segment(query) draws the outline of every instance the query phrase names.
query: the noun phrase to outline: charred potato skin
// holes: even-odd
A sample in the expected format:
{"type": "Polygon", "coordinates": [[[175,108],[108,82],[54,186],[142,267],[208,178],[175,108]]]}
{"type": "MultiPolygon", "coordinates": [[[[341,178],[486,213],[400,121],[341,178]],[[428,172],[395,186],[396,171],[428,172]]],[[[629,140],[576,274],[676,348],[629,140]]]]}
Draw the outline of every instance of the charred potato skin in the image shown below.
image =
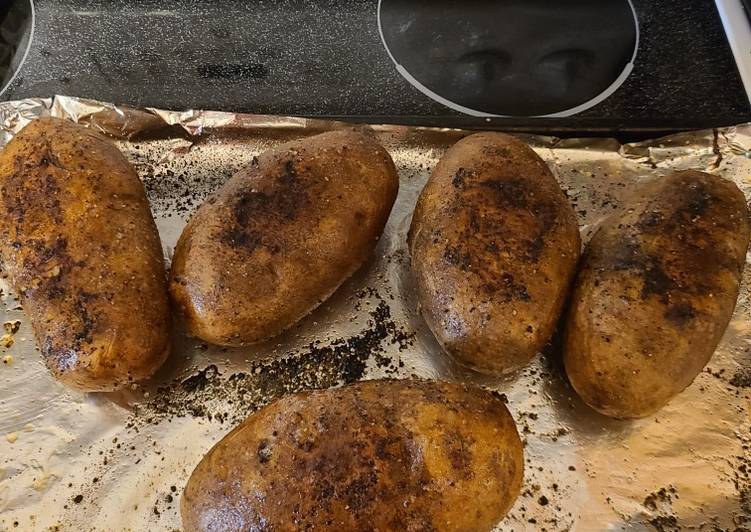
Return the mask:
{"type": "Polygon", "coordinates": [[[569,380],[582,399],[594,409],[608,416],[619,418],[640,418],[654,413],[690,384],[710,359],[728,324],[735,306],[749,242],[749,216],[744,196],[734,183],[717,176],[695,171],[681,171],[645,185],[628,209],[605,221],[587,246],[575,287],[566,329],[564,360],[569,380]]]}
{"type": "Polygon", "coordinates": [[[189,333],[211,343],[223,345],[241,345],[252,344],[277,335],[306,315],[326,299],[372,255],[398,193],[398,178],[393,162],[385,149],[369,136],[353,131],[337,131],[287,143],[258,157],[251,166],[237,174],[200,207],[185,229],[176,247],[171,275],[170,293],[182,313],[189,333]]]}
{"type": "Polygon", "coordinates": [[[42,118],[31,122],[5,147],[0,156],[0,257],[29,319],[46,364],[55,376],[66,384],[87,391],[109,391],[148,377],[165,361],[169,348],[170,320],[163,254],[159,237],[141,181],[122,153],[106,138],[82,126],[56,118],[42,118]]]}
{"type": "Polygon", "coordinates": [[[522,446],[511,416],[500,398],[473,386],[415,380],[397,381],[367,381],[342,388],[286,396],[251,416],[215,446],[196,467],[186,487],[181,502],[183,525],[187,531],[240,530],[332,530],[479,531],[492,529],[508,511],[519,493],[523,472],[522,446]]]}
{"type": "Polygon", "coordinates": [[[447,352],[462,365],[484,373],[499,374],[510,372],[525,366],[550,338],[560,315],[574,276],[581,245],[577,221],[569,202],[545,163],[527,145],[511,136],[497,133],[483,133],[469,136],[456,144],[442,158],[422,192],[415,210],[409,236],[412,261],[422,313],[429,327],[447,352]]]}

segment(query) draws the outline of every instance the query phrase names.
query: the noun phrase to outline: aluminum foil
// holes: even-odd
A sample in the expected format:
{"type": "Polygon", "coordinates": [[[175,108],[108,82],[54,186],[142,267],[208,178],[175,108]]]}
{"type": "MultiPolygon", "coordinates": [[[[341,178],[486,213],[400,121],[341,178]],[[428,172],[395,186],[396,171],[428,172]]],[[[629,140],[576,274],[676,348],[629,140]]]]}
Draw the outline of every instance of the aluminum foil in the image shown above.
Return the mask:
{"type": "MultiPolygon", "coordinates": [[[[171,358],[152,380],[113,394],[83,394],[65,388],[49,375],[34,344],[29,324],[6,282],[1,282],[3,330],[0,335],[0,363],[0,530],[179,530],[179,499],[190,473],[206,451],[247,414],[284,392],[385,376],[471,380],[505,394],[525,443],[526,465],[524,491],[498,530],[748,530],[751,526],[750,398],[751,374],[751,268],[747,268],[736,312],[722,342],[707,368],[686,391],[653,417],[633,422],[613,421],[591,411],[577,399],[562,373],[557,339],[529,367],[513,377],[493,380],[468,373],[448,361],[418,314],[405,237],[417,195],[440,157],[465,131],[381,125],[368,126],[392,154],[401,175],[401,192],[374,258],[321,307],[283,337],[251,349],[221,349],[186,338],[178,329],[171,358]]],[[[134,110],[100,102],[59,97],[0,103],[0,143],[4,143],[28,121],[46,115],[65,117],[112,135],[144,180],[161,235],[167,263],[185,221],[207,195],[256,154],[280,142],[347,125],[316,120],[197,111],[134,110]]],[[[751,198],[751,125],[693,132],[625,146],[611,139],[562,139],[533,136],[524,137],[549,164],[576,208],[585,242],[600,221],[622,205],[638,182],[657,178],[675,169],[697,168],[734,180],[751,198]]]]}

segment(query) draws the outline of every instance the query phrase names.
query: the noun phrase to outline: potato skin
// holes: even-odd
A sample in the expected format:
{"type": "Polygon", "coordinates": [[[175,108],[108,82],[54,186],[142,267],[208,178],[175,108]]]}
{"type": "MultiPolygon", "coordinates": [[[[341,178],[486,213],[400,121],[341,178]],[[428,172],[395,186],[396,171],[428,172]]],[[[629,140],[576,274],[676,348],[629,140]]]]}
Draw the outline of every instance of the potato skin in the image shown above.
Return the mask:
{"type": "Polygon", "coordinates": [[[417,205],[410,230],[411,255],[422,313],[428,325],[445,350],[461,364],[483,373],[496,374],[508,373],[526,365],[549,339],[555,327],[574,275],[581,245],[576,217],[565,195],[544,162],[524,143],[510,136],[498,133],[480,133],[465,138],[452,147],[441,160],[422,192],[417,205]]]}
{"type": "Polygon", "coordinates": [[[104,137],[86,128],[61,119],[43,118],[30,122],[0,153],[0,257],[29,319],[46,364],[55,376],[66,384],[87,391],[108,391],[150,376],[166,359],[169,347],[170,319],[162,248],[142,184],[134,170],[116,146],[104,137]]]}
{"type": "Polygon", "coordinates": [[[509,412],[499,398],[474,386],[417,380],[378,380],[357,383],[346,387],[286,396],[252,415],[210,450],[193,472],[180,502],[183,525],[187,531],[264,530],[336,530],[473,531],[491,530],[509,510],[520,491],[524,465],[521,441],[509,412]]]}
{"type": "Polygon", "coordinates": [[[398,178],[393,162],[385,149],[369,136],[352,131],[336,131],[288,143],[257,157],[257,163],[235,175],[202,205],[187,225],[176,247],[171,274],[170,292],[182,313],[189,333],[211,343],[230,346],[252,344],[274,336],[291,326],[326,299],[371,256],[386,223],[398,191],[398,178]]]}
{"type": "Polygon", "coordinates": [[[588,244],[576,282],[566,329],[565,366],[571,384],[586,403],[603,414],[618,418],[638,418],[654,413],[690,384],[710,359],[728,324],[735,306],[750,236],[748,213],[744,196],[734,183],[719,177],[695,171],[681,171],[645,185],[627,209],[605,221],[588,244]]]}

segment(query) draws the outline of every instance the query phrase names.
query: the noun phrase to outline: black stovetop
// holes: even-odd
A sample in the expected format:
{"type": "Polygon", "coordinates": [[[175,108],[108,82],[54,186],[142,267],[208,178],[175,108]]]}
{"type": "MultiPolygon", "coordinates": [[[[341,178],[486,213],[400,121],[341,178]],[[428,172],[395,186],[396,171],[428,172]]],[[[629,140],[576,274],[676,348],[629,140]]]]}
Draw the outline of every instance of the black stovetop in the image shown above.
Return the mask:
{"type": "Polygon", "coordinates": [[[573,116],[547,118],[470,116],[455,109],[459,107],[494,114],[549,114],[573,107],[608,86],[631,60],[636,37],[628,0],[550,0],[382,1],[383,41],[379,28],[379,0],[215,0],[145,0],[116,2],[87,0],[35,0],[34,36],[21,71],[2,97],[6,99],[67,94],[141,107],[196,108],[276,114],[331,117],[381,122],[544,131],[617,132],[704,128],[751,121],[751,109],[713,0],[632,0],[638,22],[638,48],[631,73],[611,96],[573,116]],[[433,99],[398,72],[389,52],[424,86],[457,105],[452,108],[433,99]]]}

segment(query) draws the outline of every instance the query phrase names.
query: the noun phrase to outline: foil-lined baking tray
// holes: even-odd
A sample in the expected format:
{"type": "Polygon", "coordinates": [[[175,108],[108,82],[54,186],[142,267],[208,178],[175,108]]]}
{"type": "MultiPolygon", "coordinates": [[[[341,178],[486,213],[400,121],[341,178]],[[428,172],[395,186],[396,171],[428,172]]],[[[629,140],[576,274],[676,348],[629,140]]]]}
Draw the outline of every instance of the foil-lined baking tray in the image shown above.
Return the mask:
{"type": "MultiPolygon", "coordinates": [[[[177,332],[171,358],[152,380],[118,393],[83,394],[65,388],[49,375],[36,348],[29,325],[5,279],[1,282],[4,330],[0,332],[0,530],[179,530],[179,500],[189,474],[207,450],[249,413],[284,393],[386,376],[464,379],[504,393],[525,444],[526,469],[523,493],[498,530],[751,530],[751,471],[749,401],[751,394],[751,268],[747,268],[736,312],[721,344],[706,369],[689,388],[655,416],[632,422],[610,420],[593,412],[578,400],[563,375],[557,338],[529,367],[511,378],[492,379],[468,373],[447,359],[419,316],[405,239],[416,197],[444,151],[468,131],[381,125],[358,127],[372,130],[393,156],[402,179],[398,200],[374,257],[326,303],[282,337],[252,348],[226,349],[200,343],[177,332]]],[[[94,101],[60,96],[0,103],[0,143],[5,143],[30,120],[47,115],[69,118],[112,136],[143,179],[161,235],[167,263],[184,223],[204,198],[257,154],[281,142],[350,125],[317,120],[198,111],[137,110],[94,101]]],[[[612,139],[564,139],[534,136],[523,137],[547,161],[576,209],[585,242],[602,219],[620,208],[637,183],[661,177],[674,169],[696,168],[732,179],[751,198],[751,125],[686,133],[625,146],[612,139]]]]}

